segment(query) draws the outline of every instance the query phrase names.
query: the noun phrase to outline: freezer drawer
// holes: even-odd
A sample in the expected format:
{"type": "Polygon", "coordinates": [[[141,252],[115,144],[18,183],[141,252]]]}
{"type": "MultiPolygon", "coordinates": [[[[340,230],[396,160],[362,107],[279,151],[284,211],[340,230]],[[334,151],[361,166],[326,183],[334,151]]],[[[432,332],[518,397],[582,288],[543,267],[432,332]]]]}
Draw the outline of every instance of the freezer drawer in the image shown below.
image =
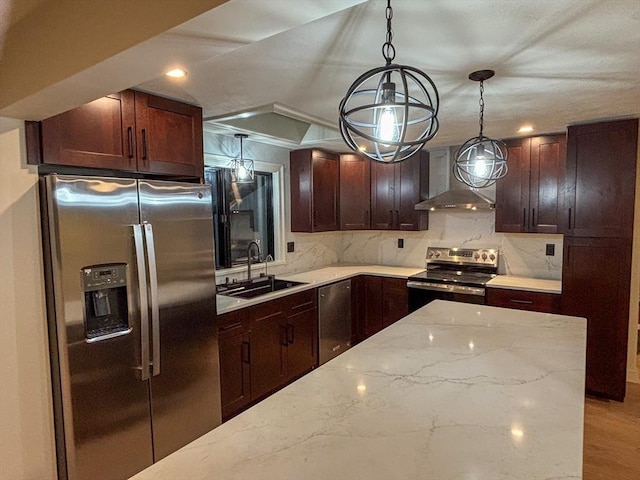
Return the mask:
{"type": "Polygon", "coordinates": [[[352,325],[351,320],[351,279],[322,287],[318,289],[319,347],[319,363],[323,364],[350,348],[351,344],[352,325]]]}

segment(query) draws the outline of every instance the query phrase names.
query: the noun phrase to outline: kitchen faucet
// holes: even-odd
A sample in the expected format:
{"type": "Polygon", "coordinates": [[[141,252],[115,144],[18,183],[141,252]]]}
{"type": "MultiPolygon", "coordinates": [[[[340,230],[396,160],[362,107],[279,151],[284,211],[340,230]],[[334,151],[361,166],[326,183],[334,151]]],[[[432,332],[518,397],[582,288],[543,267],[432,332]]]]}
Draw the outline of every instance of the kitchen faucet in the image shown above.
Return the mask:
{"type": "Polygon", "coordinates": [[[257,251],[258,261],[260,261],[261,255],[260,247],[258,243],[256,241],[252,241],[248,244],[247,251],[247,278],[250,283],[251,279],[251,271],[252,259],[251,254],[252,246],[256,246],[255,247],[257,251]]]}

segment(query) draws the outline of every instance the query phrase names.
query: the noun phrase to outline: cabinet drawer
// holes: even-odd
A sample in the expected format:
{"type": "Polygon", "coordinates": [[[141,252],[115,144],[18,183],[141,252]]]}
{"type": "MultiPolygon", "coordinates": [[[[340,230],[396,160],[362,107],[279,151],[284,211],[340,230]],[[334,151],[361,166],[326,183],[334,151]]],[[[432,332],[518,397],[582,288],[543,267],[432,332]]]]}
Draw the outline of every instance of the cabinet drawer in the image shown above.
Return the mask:
{"type": "Polygon", "coordinates": [[[246,315],[244,315],[242,310],[238,310],[217,316],[217,324],[218,334],[220,339],[225,339],[243,332],[247,329],[248,323],[246,315]]]}
{"type": "Polygon", "coordinates": [[[494,288],[487,288],[487,305],[494,306],[548,313],[559,313],[561,295],[556,294],[518,290],[494,288]]]}
{"type": "Polygon", "coordinates": [[[317,292],[315,288],[307,290],[294,294],[290,295],[286,297],[288,304],[289,314],[295,314],[301,311],[313,308],[317,306],[317,292]]]}

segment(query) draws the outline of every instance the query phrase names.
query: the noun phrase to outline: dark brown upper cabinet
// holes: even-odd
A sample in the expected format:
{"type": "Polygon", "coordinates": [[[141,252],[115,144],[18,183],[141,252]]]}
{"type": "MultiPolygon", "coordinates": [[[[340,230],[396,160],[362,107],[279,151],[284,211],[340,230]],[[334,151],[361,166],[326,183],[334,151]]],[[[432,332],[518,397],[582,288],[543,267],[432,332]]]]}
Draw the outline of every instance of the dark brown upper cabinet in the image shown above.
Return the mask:
{"type": "Polygon", "coordinates": [[[424,211],[415,211],[415,205],[428,197],[429,169],[429,155],[427,151],[419,151],[407,160],[397,163],[391,163],[371,162],[371,229],[390,230],[426,230],[428,226],[428,213],[424,211]]]}
{"type": "Polygon", "coordinates": [[[41,149],[30,147],[29,152],[38,151],[37,163],[167,175],[183,177],[203,177],[203,150],[202,109],[198,107],[136,91],[128,90],[119,93],[106,96],[84,105],[31,125],[29,140],[40,141],[41,149]],[[39,137],[32,132],[39,130],[39,137]]]}
{"type": "Polygon", "coordinates": [[[526,138],[511,139],[505,142],[508,148],[508,175],[496,182],[496,218],[495,231],[511,233],[559,233],[559,214],[562,189],[564,185],[564,174],[566,159],[566,136],[562,134],[526,138]]]}
{"type": "Polygon", "coordinates": [[[370,227],[370,211],[371,183],[370,179],[371,163],[367,158],[354,154],[344,154],[340,156],[340,230],[368,230],[370,227]]]}
{"type": "Polygon", "coordinates": [[[571,236],[580,237],[632,238],[633,224],[638,125],[638,119],[632,119],[593,124],[569,126],[568,133],[566,180],[564,209],[561,215],[561,233],[571,236]]]}
{"type": "Polygon", "coordinates": [[[340,175],[340,157],[336,154],[314,149],[304,149],[290,152],[291,204],[291,232],[312,232],[335,231],[340,229],[339,217],[340,209],[339,195],[340,175]]]}

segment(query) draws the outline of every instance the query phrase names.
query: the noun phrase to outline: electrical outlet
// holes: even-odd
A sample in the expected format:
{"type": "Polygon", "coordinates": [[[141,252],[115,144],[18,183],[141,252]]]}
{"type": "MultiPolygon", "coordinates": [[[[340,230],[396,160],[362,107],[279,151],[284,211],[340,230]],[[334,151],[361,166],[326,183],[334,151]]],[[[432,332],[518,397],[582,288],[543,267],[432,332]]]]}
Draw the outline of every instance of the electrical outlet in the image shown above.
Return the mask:
{"type": "Polygon", "coordinates": [[[294,252],[295,249],[294,242],[287,242],[287,253],[290,253],[294,252]]]}
{"type": "Polygon", "coordinates": [[[404,239],[400,238],[397,241],[397,247],[400,248],[404,248],[404,239]]]}
{"type": "Polygon", "coordinates": [[[546,244],[546,255],[549,256],[554,256],[555,254],[555,244],[546,244]]]}

